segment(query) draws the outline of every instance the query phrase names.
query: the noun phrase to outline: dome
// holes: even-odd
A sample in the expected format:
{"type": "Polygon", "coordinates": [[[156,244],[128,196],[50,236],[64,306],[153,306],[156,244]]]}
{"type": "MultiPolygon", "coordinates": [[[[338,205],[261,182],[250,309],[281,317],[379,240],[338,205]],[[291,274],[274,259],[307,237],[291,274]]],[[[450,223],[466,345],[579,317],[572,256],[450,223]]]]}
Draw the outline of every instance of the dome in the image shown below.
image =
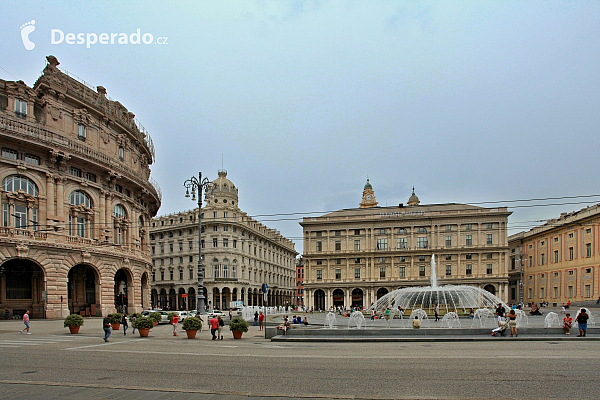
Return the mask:
{"type": "Polygon", "coordinates": [[[372,189],[372,185],[369,183],[369,179],[367,179],[367,183],[365,184],[364,189],[372,189]]]}
{"type": "Polygon", "coordinates": [[[419,198],[415,195],[414,186],[413,189],[411,197],[409,199],[407,204],[410,206],[414,205],[418,205],[420,202],[419,198]]]}
{"type": "Polygon", "coordinates": [[[227,178],[227,170],[218,170],[218,178],[217,178],[211,182],[214,186],[210,197],[212,197],[215,203],[221,203],[227,204],[236,205],[238,200],[238,190],[231,180],[227,178]]]}

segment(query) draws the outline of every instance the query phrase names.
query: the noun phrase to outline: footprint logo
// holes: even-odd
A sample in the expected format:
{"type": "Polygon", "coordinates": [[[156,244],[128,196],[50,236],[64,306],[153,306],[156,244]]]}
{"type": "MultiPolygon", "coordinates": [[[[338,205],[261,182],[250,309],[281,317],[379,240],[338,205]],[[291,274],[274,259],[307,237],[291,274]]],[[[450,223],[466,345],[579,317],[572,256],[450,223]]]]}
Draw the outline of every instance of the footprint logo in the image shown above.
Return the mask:
{"type": "Polygon", "coordinates": [[[35,43],[34,43],[29,40],[29,34],[33,32],[35,29],[35,20],[31,20],[33,21],[28,22],[20,27],[21,31],[21,35],[24,47],[27,49],[25,50],[31,50],[35,48],[35,43]]]}

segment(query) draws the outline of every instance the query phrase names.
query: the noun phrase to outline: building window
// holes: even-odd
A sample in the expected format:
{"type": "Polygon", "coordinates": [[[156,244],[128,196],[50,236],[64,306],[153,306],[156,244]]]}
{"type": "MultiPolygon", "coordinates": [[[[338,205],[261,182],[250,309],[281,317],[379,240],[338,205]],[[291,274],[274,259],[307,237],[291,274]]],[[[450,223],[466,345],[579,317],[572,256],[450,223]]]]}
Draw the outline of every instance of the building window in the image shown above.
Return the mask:
{"type": "Polygon", "coordinates": [[[453,230],[450,228],[453,226],[449,225],[445,225],[445,231],[449,231],[453,230]]]}
{"type": "Polygon", "coordinates": [[[335,236],[341,236],[341,231],[339,230],[335,230],[337,231],[334,231],[335,236]]]}
{"type": "Polygon", "coordinates": [[[173,243],[170,243],[169,246],[169,250],[172,254],[174,248],[173,243]]]}
{"type": "Polygon", "coordinates": [[[452,260],[452,255],[448,254],[446,255],[445,256],[445,260],[449,261],[452,260]]]}
{"type": "Polygon", "coordinates": [[[341,241],[336,241],[335,244],[335,250],[337,251],[341,251],[341,241]]]}
{"type": "Polygon", "coordinates": [[[228,248],[228,239],[223,239],[223,246],[224,248],[228,248]]]}
{"type": "Polygon", "coordinates": [[[556,251],[554,251],[554,262],[557,263],[559,262],[559,253],[556,249],[556,251]]]}
{"type": "Polygon", "coordinates": [[[189,278],[190,280],[194,279],[194,271],[193,269],[189,269],[189,278]]]}
{"type": "Polygon", "coordinates": [[[27,154],[25,156],[25,162],[29,164],[36,165],[40,165],[40,158],[36,156],[27,154]]]}
{"type": "Polygon", "coordinates": [[[472,224],[465,224],[465,230],[472,230],[472,224]]]}
{"type": "Polygon", "coordinates": [[[85,141],[86,139],[86,127],[83,125],[77,125],[77,136],[79,140],[85,141]]]}
{"type": "Polygon", "coordinates": [[[571,298],[572,298],[574,294],[573,287],[574,286],[568,286],[568,297],[571,298]]]}
{"type": "Polygon", "coordinates": [[[545,288],[541,287],[543,288],[540,288],[540,298],[542,298],[542,300],[545,296],[545,288]]]}
{"type": "Polygon", "coordinates": [[[492,235],[493,234],[487,234],[486,237],[486,244],[490,245],[493,244],[492,235]]]}
{"type": "Polygon", "coordinates": [[[386,257],[379,257],[379,263],[385,263],[386,261],[386,257]]]}
{"type": "Polygon", "coordinates": [[[353,231],[354,233],[352,234],[356,235],[360,235],[360,229],[354,229],[353,231]]]}
{"type": "Polygon", "coordinates": [[[387,250],[388,248],[388,243],[387,238],[385,239],[377,239],[377,249],[380,250],[387,250]]]}
{"type": "Polygon", "coordinates": [[[399,256],[399,262],[406,262],[406,257],[404,256],[399,256]]]}
{"type": "Polygon", "coordinates": [[[586,246],[586,257],[588,257],[588,258],[592,256],[592,250],[591,243],[587,243],[586,246]]]}
{"type": "Polygon", "coordinates": [[[194,256],[191,256],[190,254],[189,258],[190,259],[187,261],[192,262],[194,261],[194,256]]]}
{"type": "Polygon", "coordinates": [[[69,170],[70,174],[70,175],[78,177],[82,177],[82,173],[80,169],[72,167],[71,166],[69,170]]]}
{"type": "Polygon", "coordinates": [[[335,264],[337,265],[341,265],[341,262],[342,260],[338,258],[339,259],[335,259],[335,264]]]}
{"type": "Polygon", "coordinates": [[[320,269],[316,270],[317,280],[322,280],[322,271],[323,270],[320,269]]]}
{"type": "Polygon", "coordinates": [[[425,277],[425,266],[421,265],[420,267],[419,265],[419,276],[421,277],[425,277]]]}
{"type": "Polygon", "coordinates": [[[573,260],[574,258],[574,249],[573,247],[569,247],[569,260],[573,260]]]}
{"type": "Polygon", "coordinates": [[[472,275],[472,264],[466,264],[466,268],[465,272],[468,276],[472,275]]]}
{"type": "Polygon", "coordinates": [[[342,279],[341,278],[341,269],[335,269],[335,278],[338,280],[342,279]]]}
{"type": "Polygon", "coordinates": [[[584,289],[585,291],[585,296],[586,298],[590,298],[591,296],[591,285],[585,285],[584,289]]]}
{"type": "Polygon", "coordinates": [[[316,244],[316,250],[317,252],[321,252],[322,250],[322,243],[321,241],[317,241],[316,244]]]}
{"type": "Polygon", "coordinates": [[[558,287],[553,287],[553,296],[554,298],[558,298],[558,287]]]}
{"type": "Polygon", "coordinates": [[[219,265],[217,264],[213,264],[213,277],[215,278],[219,278],[219,265]]]}
{"type": "Polygon", "coordinates": [[[545,253],[542,253],[540,256],[541,265],[545,265],[545,253]]]}
{"type": "Polygon", "coordinates": [[[120,146],[118,149],[118,156],[121,161],[125,160],[124,159],[124,147],[120,146]]]}
{"type": "Polygon", "coordinates": [[[75,191],[70,194],[71,213],[69,216],[69,235],[72,236],[87,237],[86,233],[88,229],[88,216],[90,215],[92,206],[90,197],[82,191],[75,191]]]}
{"type": "Polygon", "coordinates": [[[19,118],[25,119],[27,115],[27,103],[21,100],[17,99],[15,99],[15,116],[19,118]]]}
{"type": "Polygon", "coordinates": [[[355,258],[354,261],[354,263],[360,263],[361,261],[361,259],[359,258],[355,258]]]}
{"type": "Polygon", "coordinates": [[[445,238],[445,243],[446,247],[451,247],[452,245],[452,237],[449,235],[448,234],[445,238]]]}
{"type": "Polygon", "coordinates": [[[317,237],[322,237],[322,231],[317,231],[316,234],[317,237]]]}
{"type": "Polygon", "coordinates": [[[472,235],[466,235],[466,243],[465,243],[467,246],[471,246],[472,244],[472,235]]]}
{"type": "Polygon", "coordinates": [[[2,155],[3,157],[15,160],[19,159],[18,158],[18,152],[14,150],[3,148],[2,151],[2,155]]]}
{"type": "Polygon", "coordinates": [[[492,264],[487,264],[486,273],[489,275],[491,275],[493,272],[492,264]]]}
{"type": "Polygon", "coordinates": [[[418,237],[417,240],[417,247],[420,248],[427,248],[427,238],[425,237],[418,237]]]}
{"type": "Polygon", "coordinates": [[[385,278],[385,273],[386,269],[385,267],[381,267],[380,270],[380,278],[385,278]]]}
{"type": "Polygon", "coordinates": [[[399,228],[398,230],[398,234],[407,234],[407,230],[404,228],[399,228]]]}
{"type": "Polygon", "coordinates": [[[405,278],[405,267],[399,267],[399,277],[401,278],[405,278]]]}
{"type": "Polygon", "coordinates": [[[491,229],[493,228],[493,224],[491,223],[487,223],[486,226],[487,229],[491,229]]]}
{"type": "Polygon", "coordinates": [[[316,265],[322,265],[323,264],[323,260],[316,260],[316,265]]]}
{"type": "Polygon", "coordinates": [[[466,254],[465,258],[468,260],[471,260],[472,258],[472,254],[468,253],[470,254],[466,254]]]}
{"type": "Polygon", "coordinates": [[[213,246],[214,248],[218,247],[218,240],[217,238],[213,238],[213,246]]]}
{"type": "Polygon", "coordinates": [[[450,265],[446,265],[446,276],[451,276],[452,274],[452,266],[450,265]]]}
{"type": "Polygon", "coordinates": [[[360,277],[360,268],[355,268],[355,279],[359,279],[360,277]]]}

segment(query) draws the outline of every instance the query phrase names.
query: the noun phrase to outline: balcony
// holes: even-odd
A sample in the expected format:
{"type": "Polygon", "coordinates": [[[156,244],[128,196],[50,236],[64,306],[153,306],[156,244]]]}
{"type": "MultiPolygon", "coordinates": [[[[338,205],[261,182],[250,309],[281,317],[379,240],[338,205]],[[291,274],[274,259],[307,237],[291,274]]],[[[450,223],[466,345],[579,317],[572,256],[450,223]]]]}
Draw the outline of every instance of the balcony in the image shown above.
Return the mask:
{"type": "Polygon", "coordinates": [[[53,132],[37,124],[13,118],[7,115],[0,115],[0,129],[19,137],[49,146],[64,150],[85,159],[91,160],[121,174],[146,189],[151,193],[155,193],[157,198],[162,202],[162,194],[160,188],[156,182],[151,178],[147,181],[140,178],[139,172],[135,171],[119,162],[115,159],[102,152],[98,151],[78,140],[72,140],[62,135],[53,132]]]}

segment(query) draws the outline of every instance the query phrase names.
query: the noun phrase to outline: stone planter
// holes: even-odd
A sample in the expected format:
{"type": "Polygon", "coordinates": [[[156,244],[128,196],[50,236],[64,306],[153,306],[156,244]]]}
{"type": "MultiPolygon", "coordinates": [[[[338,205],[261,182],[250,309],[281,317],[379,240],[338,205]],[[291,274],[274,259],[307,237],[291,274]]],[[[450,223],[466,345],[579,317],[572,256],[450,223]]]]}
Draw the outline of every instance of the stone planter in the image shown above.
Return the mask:
{"type": "Polygon", "coordinates": [[[73,334],[78,334],[80,329],[80,326],[69,326],[70,333],[73,334]]]}
{"type": "Polygon", "coordinates": [[[138,329],[138,330],[140,337],[148,337],[150,329],[148,328],[144,328],[146,329],[138,329]]]}
{"type": "Polygon", "coordinates": [[[194,339],[196,338],[197,330],[186,330],[186,332],[188,339],[194,339]]]}
{"type": "Polygon", "coordinates": [[[234,339],[241,339],[242,337],[243,332],[241,331],[232,331],[234,339]]]}
{"type": "Polygon", "coordinates": [[[112,329],[115,330],[119,330],[120,328],[120,323],[111,323],[112,329]]]}

